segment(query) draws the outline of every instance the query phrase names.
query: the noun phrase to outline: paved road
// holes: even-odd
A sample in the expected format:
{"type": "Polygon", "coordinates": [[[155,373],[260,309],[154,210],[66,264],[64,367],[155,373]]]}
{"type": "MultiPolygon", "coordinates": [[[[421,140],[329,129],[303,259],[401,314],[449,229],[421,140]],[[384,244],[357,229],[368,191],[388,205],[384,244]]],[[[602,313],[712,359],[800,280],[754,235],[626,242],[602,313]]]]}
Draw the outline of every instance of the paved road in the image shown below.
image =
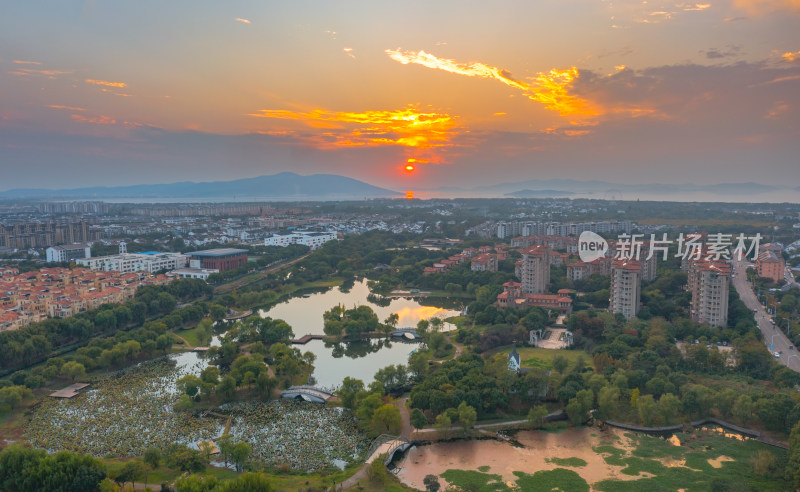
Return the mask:
{"type": "Polygon", "coordinates": [[[734,254],[733,264],[735,276],[733,283],[740,297],[748,308],[755,311],[756,322],[764,337],[767,347],[773,346],[772,352],[780,352],[779,362],[800,373],[800,356],[783,332],[770,322],[770,318],[765,309],[758,301],[755,294],[747,281],[746,268],[751,264],[745,260],[737,261],[734,254]]]}

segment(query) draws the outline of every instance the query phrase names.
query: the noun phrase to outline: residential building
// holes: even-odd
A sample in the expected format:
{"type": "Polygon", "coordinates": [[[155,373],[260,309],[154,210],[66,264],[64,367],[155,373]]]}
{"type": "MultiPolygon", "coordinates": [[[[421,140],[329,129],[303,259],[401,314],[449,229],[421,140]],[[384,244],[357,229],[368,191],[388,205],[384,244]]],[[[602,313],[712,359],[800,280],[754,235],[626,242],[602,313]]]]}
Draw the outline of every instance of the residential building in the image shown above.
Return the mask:
{"type": "Polygon", "coordinates": [[[781,246],[769,243],[762,245],[759,249],[758,258],[756,262],[758,276],[768,278],[776,282],[783,280],[785,273],[785,262],[782,256],[781,250],[781,246]]]}
{"type": "Polygon", "coordinates": [[[299,244],[308,246],[311,250],[315,250],[322,246],[326,242],[337,239],[337,234],[330,232],[318,232],[296,231],[296,232],[281,234],[275,234],[264,239],[264,246],[274,246],[285,247],[292,244],[299,244]]]}
{"type": "Polygon", "coordinates": [[[731,273],[731,266],[727,261],[721,260],[713,261],[705,259],[692,262],[688,275],[688,286],[692,293],[691,310],[691,319],[699,323],[707,323],[712,326],[718,326],[722,327],[727,325],[728,312],[729,285],[731,273]]]}
{"type": "Polygon", "coordinates": [[[170,271],[187,266],[187,257],[180,253],[144,252],[146,253],[126,253],[101,257],[77,259],[76,263],[89,268],[95,271],[115,271],[124,273],[143,272],[154,273],[163,270],[170,271]]]}
{"type": "MultiPolygon", "coordinates": [[[[471,271],[498,271],[498,259],[496,254],[487,253],[483,253],[471,259],[471,271]]],[[[442,260],[442,264],[443,263],[449,260],[442,260]]]]}
{"type": "Polygon", "coordinates": [[[613,261],[611,268],[610,279],[610,294],[609,311],[613,313],[621,313],[627,320],[637,316],[639,309],[641,290],[641,262],[635,260],[623,259],[618,259],[613,261]]]}
{"type": "Polygon", "coordinates": [[[521,292],[527,294],[540,294],[546,292],[550,281],[550,248],[545,246],[537,245],[521,251],[522,255],[519,267],[519,277],[521,281],[521,292]]]}
{"type": "Polygon", "coordinates": [[[522,284],[515,282],[507,282],[503,285],[504,291],[498,295],[496,303],[499,308],[523,308],[531,306],[536,306],[548,309],[559,310],[561,314],[569,315],[572,311],[572,299],[567,295],[560,293],[558,295],[548,294],[529,294],[522,292],[522,284]]]}
{"type": "Polygon", "coordinates": [[[91,258],[91,249],[89,245],[84,243],[78,243],[67,245],[53,246],[46,248],[46,256],[47,262],[68,262],[75,259],[87,258],[91,258]]]}

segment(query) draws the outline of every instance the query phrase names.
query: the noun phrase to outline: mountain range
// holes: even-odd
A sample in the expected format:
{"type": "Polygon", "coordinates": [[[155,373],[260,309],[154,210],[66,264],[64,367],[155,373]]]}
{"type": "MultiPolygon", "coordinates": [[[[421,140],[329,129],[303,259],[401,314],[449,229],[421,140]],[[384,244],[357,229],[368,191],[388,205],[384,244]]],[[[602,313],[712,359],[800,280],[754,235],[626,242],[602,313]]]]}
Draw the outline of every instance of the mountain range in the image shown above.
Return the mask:
{"type": "Polygon", "coordinates": [[[378,187],[346,176],[324,174],[302,175],[289,172],[284,172],[276,174],[228,181],[204,182],[179,182],[167,184],[138,185],[105,187],[91,187],[72,189],[13,189],[0,193],[1,198],[45,198],[49,199],[80,198],[214,198],[230,197],[239,200],[250,198],[297,199],[341,198],[348,199],[387,197],[400,197],[402,193],[378,187]]]}
{"type": "MultiPolygon", "coordinates": [[[[226,181],[202,182],[179,182],[167,184],[86,187],[73,189],[13,189],[0,193],[0,199],[113,199],[117,201],[128,199],[144,200],[149,199],[208,199],[212,201],[281,200],[350,200],[366,198],[400,198],[404,193],[376,186],[346,176],[327,174],[300,175],[290,172],[226,181]]],[[[643,194],[658,199],[665,199],[682,194],[702,193],[707,195],[740,199],[782,190],[800,190],[787,187],[773,186],[750,182],[744,183],[723,183],[711,185],[683,184],[625,184],[593,180],[582,181],[571,179],[535,179],[465,188],[452,186],[418,190],[426,197],[507,197],[526,198],[567,197],[621,200],[643,194]]]]}

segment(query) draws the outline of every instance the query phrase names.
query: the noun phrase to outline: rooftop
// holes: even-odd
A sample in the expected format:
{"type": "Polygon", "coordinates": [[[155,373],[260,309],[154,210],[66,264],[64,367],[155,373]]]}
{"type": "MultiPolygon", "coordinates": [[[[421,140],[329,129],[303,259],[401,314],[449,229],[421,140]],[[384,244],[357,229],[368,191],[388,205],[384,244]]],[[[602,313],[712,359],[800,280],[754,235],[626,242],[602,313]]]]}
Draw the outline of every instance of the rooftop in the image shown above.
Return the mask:
{"type": "Polygon", "coordinates": [[[219,249],[214,249],[198,251],[186,253],[187,255],[194,256],[216,257],[223,256],[245,254],[249,251],[243,249],[227,248],[217,248],[219,249]]]}

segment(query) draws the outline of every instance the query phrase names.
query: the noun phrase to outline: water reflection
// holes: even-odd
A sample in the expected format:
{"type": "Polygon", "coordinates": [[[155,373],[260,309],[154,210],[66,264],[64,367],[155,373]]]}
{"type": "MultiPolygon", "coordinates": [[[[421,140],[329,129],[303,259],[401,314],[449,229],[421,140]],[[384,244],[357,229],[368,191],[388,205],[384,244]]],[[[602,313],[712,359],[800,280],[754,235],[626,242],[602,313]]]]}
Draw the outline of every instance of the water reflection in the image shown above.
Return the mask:
{"type": "MultiPolygon", "coordinates": [[[[324,334],[323,313],[332,307],[341,304],[348,309],[361,305],[369,305],[376,313],[382,322],[392,313],[397,313],[399,318],[398,327],[414,327],[419,320],[434,317],[443,319],[460,314],[460,308],[455,309],[422,304],[447,303],[443,300],[399,298],[387,298],[389,302],[382,305],[368,302],[369,289],[365,280],[355,281],[350,289],[335,288],[294,298],[266,310],[258,311],[260,316],[284,320],[291,325],[297,338],[307,334],[324,334]]],[[[420,343],[409,343],[386,339],[372,339],[352,342],[328,343],[318,340],[312,341],[304,345],[294,345],[303,352],[309,351],[316,355],[314,378],[320,386],[331,388],[338,386],[346,376],[359,378],[367,384],[371,382],[376,371],[389,365],[406,364],[410,353],[419,347],[420,343]]],[[[449,323],[444,323],[442,329],[446,331],[455,327],[449,323]]]]}

